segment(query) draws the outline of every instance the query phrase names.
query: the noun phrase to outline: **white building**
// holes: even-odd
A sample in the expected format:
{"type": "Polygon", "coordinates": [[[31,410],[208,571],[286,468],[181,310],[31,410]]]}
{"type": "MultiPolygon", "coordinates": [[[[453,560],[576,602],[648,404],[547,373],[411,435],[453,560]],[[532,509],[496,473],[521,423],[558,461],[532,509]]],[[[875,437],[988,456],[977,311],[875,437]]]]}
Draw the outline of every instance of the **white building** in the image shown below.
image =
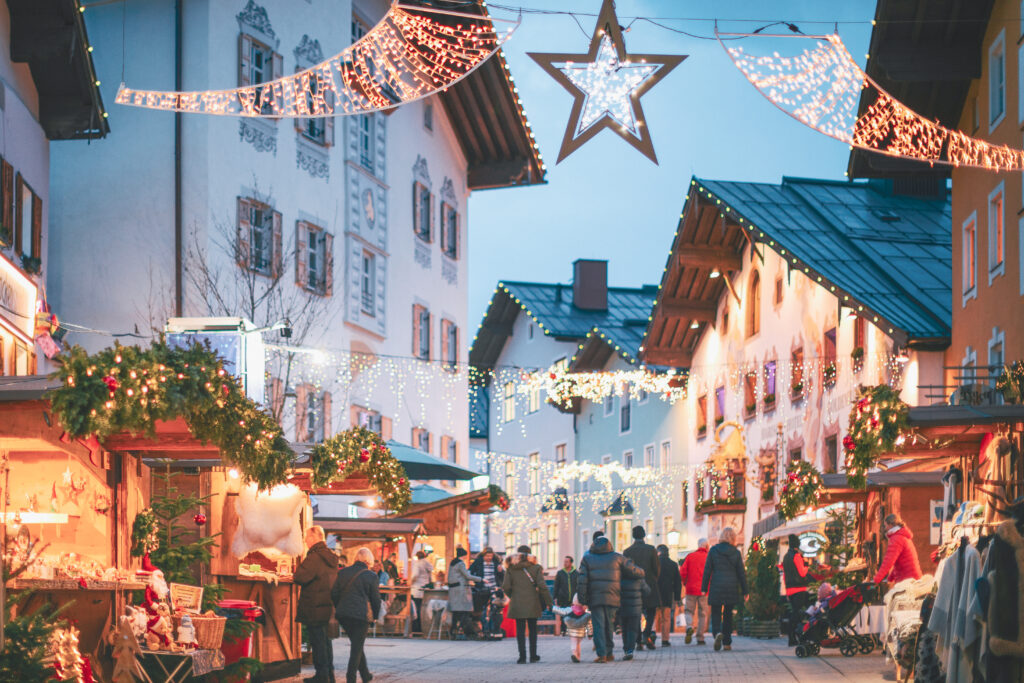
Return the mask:
{"type": "MultiPolygon", "coordinates": [[[[268,401],[295,442],[316,441],[356,423],[462,464],[469,463],[464,341],[467,322],[468,199],[472,190],[542,182],[545,172],[500,53],[448,91],[385,112],[323,120],[241,119],[117,107],[110,116],[115,133],[100,143],[67,145],[54,154],[52,178],[61,198],[53,204],[50,293],[65,319],[96,330],[151,336],[171,316],[242,316],[263,327],[287,320],[291,337],[263,334],[272,351],[268,359],[268,401]]],[[[98,77],[110,101],[122,77],[133,87],[169,90],[202,90],[263,82],[316,64],[365,34],[391,5],[383,0],[225,1],[214,2],[104,4],[83,13],[95,40],[98,77]]],[[[75,335],[72,341],[97,349],[112,342],[103,335],[75,335]]]]}
{"type": "Polygon", "coordinates": [[[36,313],[46,306],[46,277],[55,270],[47,255],[51,237],[47,228],[51,205],[50,175],[51,141],[102,138],[108,131],[107,120],[93,70],[90,42],[76,0],[65,0],[42,3],[12,0],[0,6],[0,375],[25,375],[47,372],[46,347],[37,344],[36,313]]]}

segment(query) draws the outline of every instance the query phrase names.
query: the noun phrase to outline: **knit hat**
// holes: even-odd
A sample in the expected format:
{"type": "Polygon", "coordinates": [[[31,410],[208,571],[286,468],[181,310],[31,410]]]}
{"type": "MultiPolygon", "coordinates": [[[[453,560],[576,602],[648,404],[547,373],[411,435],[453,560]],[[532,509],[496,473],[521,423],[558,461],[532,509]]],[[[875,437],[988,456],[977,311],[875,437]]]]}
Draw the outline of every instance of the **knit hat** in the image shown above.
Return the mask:
{"type": "Polygon", "coordinates": [[[572,608],[572,612],[576,617],[584,615],[585,610],[584,606],[580,604],[578,594],[574,594],[573,599],[572,608]]]}
{"type": "Polygon", "coordinates": [[[457,558],[461,557],[468,555],[467,550],[461,547],[457,547],[455,553],[457,558]]]}
{"type": "Polygon", "coordinates": [[[795,534],[789,534],[788,539],[789,547],[793,549],[799,548],[800,542],[799,537],[795,534]]]}

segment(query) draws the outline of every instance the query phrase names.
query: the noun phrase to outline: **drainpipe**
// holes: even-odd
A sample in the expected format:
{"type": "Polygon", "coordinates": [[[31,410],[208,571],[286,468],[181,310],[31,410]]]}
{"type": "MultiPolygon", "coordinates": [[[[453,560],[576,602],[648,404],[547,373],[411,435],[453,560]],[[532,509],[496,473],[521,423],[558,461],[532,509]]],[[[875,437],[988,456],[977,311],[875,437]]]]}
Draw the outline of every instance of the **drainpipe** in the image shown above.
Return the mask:
{"type": "MultiPolygon", "coordinates": [[[[174,131],[174,225],[175,257],[175,315],[179,317],[183,316],[183,231],[182,196],[182,112],[175,112],[174,131]]],[[[175,0],[174,8],[175,14],[175,91],[182,92],[183,50],[182,42],[183,0],[175,0]]]]}

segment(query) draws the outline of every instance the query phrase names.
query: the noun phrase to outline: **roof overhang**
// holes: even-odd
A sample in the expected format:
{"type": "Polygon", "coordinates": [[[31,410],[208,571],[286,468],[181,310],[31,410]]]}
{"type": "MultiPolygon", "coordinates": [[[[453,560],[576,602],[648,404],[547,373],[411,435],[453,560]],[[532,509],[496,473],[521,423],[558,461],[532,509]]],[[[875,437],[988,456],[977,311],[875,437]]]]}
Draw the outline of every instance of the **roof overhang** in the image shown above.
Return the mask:
{"type": "MultiPolygon", "coordinates": [[[[440,98],[468,163],[468,188],[474,190],[541,184],[545,183],[546,170],[503,54],[500,49],[468,76],[441,93],[440,98]]],[[[460,12],[488,16],[485,1],[474,0],[456,8],[460,12]]],[[[456,24],[465,21],[459,17],[431,13],[430,18],[443,23],[456,24]]],[[[454,9],[450,2],[435,2],[431,0],[419,0],[415,4],[436,6],[448,10],[454,9]]]]}
{"type": "Polygon", "coordinates": [[[473,513],[487,513],[491,511],[490,494],[488,488],[483,488],[466,493],[454,495],[431,502],[413,504],[401,515],[405,517],[416,517],[425,513],[446,508],[456,509],[461,508],[473,513]]]}
{"type": "Polygon", "coordinates": [[[348,518],[320,517],[314,516],[314,522],[323,528],[325,532],[337,534],[346,539],[355,539],[389,541],[395,537],[424,536],[427,532],[422,519],[398,518],[348,518]]]}
{"type": "Polygon", "coordinates": [[[39,97],[39,120],[49,140],[102,138],[110,131],[91,55],[83,14],[84,9],[77,0],[7,0],[11,23],[10,60],[28,64],[39,97]]]}
{"type": "MultiPolygon", "coordinates": [[[[981,77],[983,51],[982,42],[994,4],[994,0],[974,0],[970,2],[925,0],[878,0],[865,71],[879,86],[912,110],[951,129],[958,127],[971,81],[981,77]]],[[[949,177],[951,168],[855,149],[851,152],[848,164],[848,177],[949,177]]],[[[871,103],[861,98],[858,115],[863,115],[871,103]]]]}

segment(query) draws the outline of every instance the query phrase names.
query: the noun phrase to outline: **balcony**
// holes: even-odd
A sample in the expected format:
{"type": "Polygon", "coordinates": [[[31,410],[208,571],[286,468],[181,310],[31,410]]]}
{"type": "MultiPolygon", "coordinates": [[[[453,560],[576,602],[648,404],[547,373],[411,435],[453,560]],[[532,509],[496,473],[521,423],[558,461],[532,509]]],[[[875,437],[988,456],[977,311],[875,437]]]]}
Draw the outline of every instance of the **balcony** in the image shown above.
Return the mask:
{"type": "MultiPolygon", "coordinates": [[[[1006,373],[1003,365],[990,365],[988,366],[944,366],[946,383],[939,385],[918,385],[922,405],[996,406],[1019,402],[1021,380],[1000,383],[999,378],[1006,373]]],[[[1019,369],[1016,376],[1024,378],[1019,369]]]]}

